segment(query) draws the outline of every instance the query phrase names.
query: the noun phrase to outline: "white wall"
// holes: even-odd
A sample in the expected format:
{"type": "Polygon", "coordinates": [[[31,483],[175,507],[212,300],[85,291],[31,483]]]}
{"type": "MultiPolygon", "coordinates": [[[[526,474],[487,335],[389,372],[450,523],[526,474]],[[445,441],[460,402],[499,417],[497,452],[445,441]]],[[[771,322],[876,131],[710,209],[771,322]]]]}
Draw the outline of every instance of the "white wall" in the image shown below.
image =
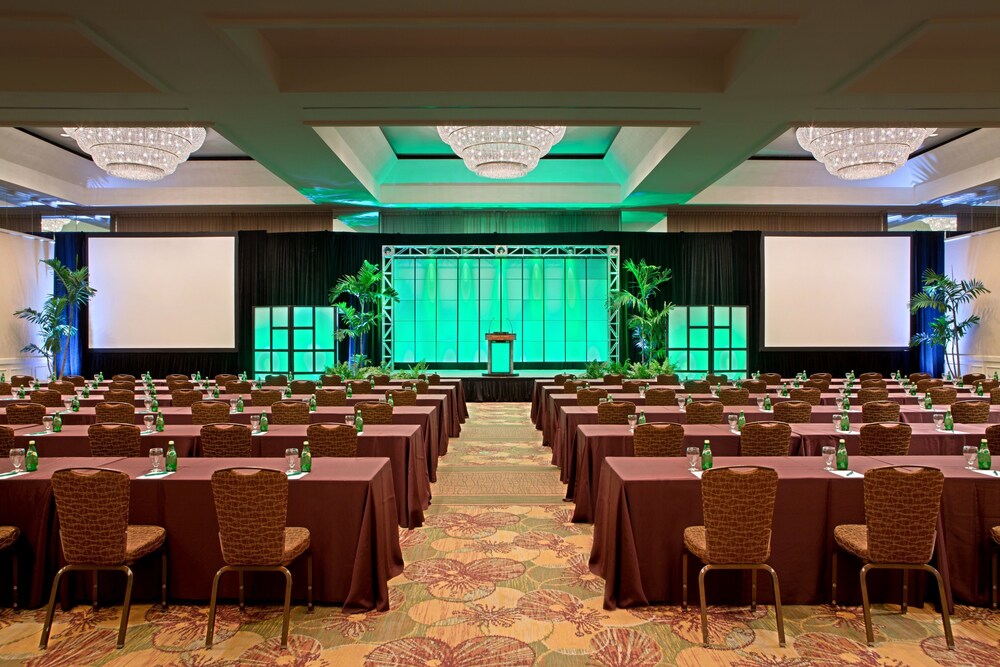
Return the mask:
{"type": "Polygon", "coordinates": [[[49,240],[0,230],[0,318],[0,369],[4,370],[9,378],[11,374],[28,374],[37,377],[47,377],[47,368],[44,358],[26,356],[19,351],[29,343],[40,344],[35,326],[13,316],[14,311],[27,307],[40,308],[53,287],[51,271],[39,261],[53,257],[54,243],[49,240]]]}
{"type": "MultiPolygon", "coordinates": [[[[982,322],[961,342],[962,372],[986,372],[991,376],[994,371],[1000,371],[1000,230],[991,230],[948,239],[945,245],[945,271],[957,280],[976,278],[982,281],[992,292],[977,299],[970,311],[980,316],[982,322]]],[[[963,317],[969,315],[967,308],[963,317]]]]}

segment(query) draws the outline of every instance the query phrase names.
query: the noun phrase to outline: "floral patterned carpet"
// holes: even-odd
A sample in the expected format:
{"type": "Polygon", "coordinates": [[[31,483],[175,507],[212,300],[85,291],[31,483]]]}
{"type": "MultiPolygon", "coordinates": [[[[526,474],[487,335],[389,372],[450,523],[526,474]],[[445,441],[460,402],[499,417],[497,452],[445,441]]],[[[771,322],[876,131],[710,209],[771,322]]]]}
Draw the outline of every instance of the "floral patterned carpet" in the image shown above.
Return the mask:
{"type": "Polygon", "coordinates": [[[442,462],[425,528],[400,533],[407,568],[390,584],[392,612],[345,614],[337,608],[319,608],[310,616],[302,606],[293,611],[289,650],[279,650],[280,607],[249,607],[242,615],[235,606],[220,607],[215,648],[203,649],[207,607],[174,605],[164,612],[156,605],[134,605],[125,650],[113,649],[120,608],[78,607],[57,616],[48,652],[37,651],[42,611],[0,612],[0,665],[231,666],[297,665],[387,667],[559,667],[563,666],[638,667],[657,665],[716,665],[804,667],[809,665],[893,667],[916,665],[1000,665],[1000,612],[959,607],[953,620],[958,651],[946,651],[938,615],[931,608],[910,610],[904,618],[891,606],[875,608],[877,648],[866,647],[860,608],[785,607],[788,648],[779,650],[771,607],[710,610],[711,648],[702,647],[697,608],[682,613],[679,607],[657,607],[609,612],[601,608],[603,582],[587,569],[593,528],[570,523],[571,507],[561,501],[563,490],[522,404],[470,404],[471,418],[442,462]]]}

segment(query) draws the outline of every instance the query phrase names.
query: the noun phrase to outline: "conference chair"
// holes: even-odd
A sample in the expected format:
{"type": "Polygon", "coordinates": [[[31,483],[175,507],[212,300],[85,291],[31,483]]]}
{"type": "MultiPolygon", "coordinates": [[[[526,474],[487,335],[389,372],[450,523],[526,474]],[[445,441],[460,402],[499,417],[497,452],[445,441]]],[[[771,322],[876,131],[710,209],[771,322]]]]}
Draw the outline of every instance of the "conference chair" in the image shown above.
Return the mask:
{"type": "Polygon", "coordinates": [[[928,379],[926,380],[932,379],[932,376],[928,373],[919,372],[915,373],[911,373],[908,377],[909,382],[914,384],[922,380],[928,379]]]}
{"type": "Polygon", "coordinates": [[[390,375],[384,374],[373,374],[367,377],[371,380],[373,379],[376,386],[382,386],[391,384],[391,379],[390,375]]]}
{"type": "Polygon", "coordinates": [[[216,423],[227,422],[230,414],[230,406],[227,402],[211,400],[213,401],[201,401],[191,404],[192,424],[197,425],[202,425],[216,423]]]}
{"type": "Polygon", "coordinates": [[[720,384],[725,385],[729,384],[728,376],[723,374],[715,375],[717,374],[706,374],[705,379],[710,385],[715,386],[720,384]]]}
{"type": "Polygon", "coordinates": [[[402,389],[400,390],[388,390],[385,392],[387,400],[391,397],[394,405],[401,406],[415,406],[417,403],[417,391],[410,389],[402,389]]]}
{"type": "Polygon", "coordinates": [[[134,385],[136,381],[136,377],[130,374],[116,374],[111,377],[111,382],[128,382],[134,385]]]}
{"type": "Polygon", "coordinates": [[[981,384],[983,391],[984,395],[989,395],[993,389],[1000,387],[1000,381],[988,380],[980,380],[974,384],[973,389],[978,388],[981,384]]]}
{"type": "Polygon", "coordinates": [[[23,387],[27,387],[31,386],[34,382],[34,378],[29,375],[13,375],[11,377],[10,384],[15,388],[23,387]]]}
{"type": "Polygon", "coordinates": [[[140,427],[131,423],[95,423],[88,426],[88,442],[91,456],[100,457],[139,457],[141,450],[141,432],[140,427]]]}
{"type": "Polygon", "coordinates": [[[905,614],[907,607],[909,570],[918,570],[932,574],[937,581],[944,630],[948,647],[953,649],[954,645],[946,594],[940,572],[929,564],[934,550],[939,511],[944,482],[944,474],[936,468],[917,466],[891,466],[868,469],[863,476],[866,525],[838,525],[834,530],[835,545],[832,556],[832,604],[836,607],[838,547],[864,562],[860,575],[863,611],[868,646],[875,646],[867,584],[867,574],[874,569],[904,570],[901,612],[905,614]]]}
{"type": "Polygon", "coordinates": [[[889,396],[888,389],[872,387],[863,388],[858,391],[857,398],[858,401],[862,406],[868,402],[887,401],[889,396]]]}
{"type": "Polygon", "coordinates": [[[567,380],[563,385],[563,393],[571,394],[585,387],[587,382],[583,380],[567,380]]]}
{"type": "Polygon", "coordinates": [[[685,455],[684,434],[684,428],[680,424],[672,423],[647,423],[636,426],[633,440],[635,457],[680,457],[685,455]]]}
{"type": "Polygon", "coordinates": [[[343,380],[342,376],[335,374],[325,374],[320,377],[321,386],[339,386],[343,384],[343,380]]]}
{"type": "Polygon", "coordinates": [[[633,394],[637,394],[644,388],[647,383],[645,380],[623,380],[621,383],[622,389],[622,393],[633,394]]]}
{"type": "Polygon", "coordinates": [[[570,374],[556,374],[553,379],[553,382],[556,386],[563,387],[567,381],[574,380],[576,375],[570,374]]]}
{"type": "Polygon", "coordinates": [[[658,374],[656,377],[656,384],[662,385],[675,386],[680,386],[681,384],[679,377],[675,374],[658,374]]]}
{"type": "MultiPolygon", "coordinates": [[[[254,389],[249,392],[250,396],[251,404],[256,407],[268,407],[281,400],[282,400],[282,391],[275,389],[254,389]]],[[[317,403],[319,406],[319,396],[317,396],[317,403]]]]}
{"type": "Polygon", "coordinates": [[[134,391],[126,389],[109,389],[104,395],[105,401],[134,403],[135,399],[135,395],[134,391]]]}
{"type": "Polygon", "coordinates": [[[96,424],[134,424],[135,418],[135,407],[133,403],[101,401],[95,405],[96,424]]]}
{"type": "Polygon", "coordinates": [[[427,376],[427,380],[430,385],[441,385],[441,375],[436,373],[432,373],[427,376]]]}
{"type": "Polygon", "coordinates": [[[354,427],[346,424],[318,423],[310,425],[307,429],[307,438],[310,444],[310,449],[313,457],[357,457],[358,443],[358,434],[354,427]]]}
{"type": "MultiPolygon", "coordinates": [[[[346,406],[347,402],[346,390],[337,388],[323,387],[316,390],[316,398],[317,406],[327,407],[334,406],[346,406]]],[[[279,398],[275,400],[280,400],[280,396],[279,398]]]]}
{"type": "Polygon", "coordinates": [[[646,391],[645,400],[647,406],[668,406],[676,405],[676,393],[674,389],[665,387],[652,387],[646,391]]]}
{"type": "Polygon", "coordinates": [[[599,388],[592,388],[590,389],[581,389],[576,393],[577,403],[578,406],[596,406],[600,403],[606,401],[608,393],[605,389],[599,388]]]}
{"type": "Polygon", "coordinates": [[[223,388],[230,382],[234,382],[239,381],[239,377],[237,375],[229,374],[217,374],[214,379],[216,385],[223,388]]]}
{"type": "Polygon", "coordinates": [[[982,373],[970,373],[962,376],[962,380],[963,384],[968,385],[974,385],[978,381],[986,380],[987,376],[982,373]]]}
{"type": "Polygon", "coordinates": [[[310,423],[309,408],[308,404],[302,401],[296,400],[281,400],[271,405],[271,416],[270,423],[276,425],[306,425],[310,423]]]}
{"type": "Polygon", "coordinates": [[[229,382],[224,385],[224,391],[226,394],[247,395],[253,391],[253,387],[250,381],[240,381],[238,380],[229,382]]]}
{"type": "Polygon", "coordinates": [[[763,373],[759,375],[759,379],[765,382],[769,386],[776,386],[782,384],[782,377],[780,373],[763,373]]]}
{"type": "Polygon", "coordinates": [[[773,413],[775,420],[787,423],[811,423],[811,416],[812,404],[806,401],[792,400],[780,401],[773,404],[773,413]]]}
{"type": "Polygon", "coordinates": [[[53,381],[48,383],[46,387],[49,390],[55,391],[64,396],[69,395],[75,395],[76,386],[71,382],[63,380],[64,381],[53,381]]]}
{"type": "Polygon", "coordinates": [[[0,458],[7,458],[14,444],[14,430],[5,425],[0,425],[0,458]]]}
{"type": "Polygon", "coordinates": [[[63,560],[67,563],[54,576],[39,645],[39,649],[46,650],[54,616],[56,599],[59,595],[61,578],[70,571],[94,571],[95,603],[98,571],[120,571],[126,574],[126,586],[117,642],[118,650],[124,647],[130,611],[133,576],[131,565],[138,560],[159,550],[161,557],[161,606],[166,610],[167,571],[166,532],[163,527],[148,525],[128,525],[130,478],[125,472],[96,468],[57,469],[51,476],[51,486],[56,506],[63,560]]]}
{"type": "Polygon", "coordinates": [[[927,391],[930,395],[932,404],[937,405],[951,405],[957,402],[957,390],[952,387],[943,387],[937,386],[935,387],[930,387],[927,391]]]}
{"type": "Polygon", "coordinates": [[[366,425],[376,424],[383,425],[392,423],[393,407],[387,403],[375,402],[360,402],[355,405],[355,412],[361,416],[366,425]]]}
{"type": "Polygon", "coordinates": [[[939,388],[944,386],[944,381],[940,379],[920,379],[916,384],[916,388],[919,393],[925,393],[931,388],[937,387],[939,388]]]}
{"type": "Polygon", "coordinates": [[[857,377],[862,384],[867,381],[873,381],[871,380],[882,381],[884,376],[878,372],[866,372],[857,377]]]}
{"type": "Polygon", "coordinates": [[[990,400],[990,405],[1000,405],[1000,388],[994,388],[989,392],[990,400]]]}
{"type": "Polygon", "coordinates": [[[617,386],[621,385],[624,380],[624,376],[620,374],[605,374],[603,377],[603,384],[611,386],[617,386]]]}
{"type": "Polygon", "coordinates": [[[954,403],[951,407],[951,411],[955,423],[964,424],[983,424],[989,422],[990,414],[990,405],[984,401],[976,400],[966,400],[954,403]]]}
{"type": "Polygon", "coordinates": [[[909,424],[897,422],[886,422],[864,423],[860,428],[860,443],[859,448],[861,456],[904,456],[909,454],[909,450],[912,432],[912,428],[909,424]]]}
{"type": "Polygon", "coordinates": [[[42,424],[42,420],[46,413],[46,406],[36,403],[25,403],[21,404],[9,404],[6,409],[7,423],[11,425],[27,425],[42,424]]]}
{"type": "Polygon", "coordinates": [[[134,393],[136,385],[135,381],[112,381],[109,385],[109,390],[126,390],[134,393]]]}
{"type": "Polygon", "coordinates": [[[287,648],[292,586],[292,576],[287,566],[302,555],[306,557],[307,583],[307,611],[313,612],[312,565],[309,529],[300,527],[286,527],[288,498],[288,478],[282,471],[257,468],[228,468],[213,472],[211,482],[213,497],[219,528],[219,536],[224,566],[217,571],[212,586],[206,636],[206,648],[212,648],[214,631],[219,579],[225,572],[239,572],[240,610],[245,609],[244,590],[244,573],[266,571],[282,573],[286,579],[281,638],[281,649],[287,648]]]}
{"type": "Polygon", "coordinates": [[[430,383],[425,380],[417,380],[415,381],[406,381],[401,384],[403,389],[414,389],[417,394],[425,394],[429,392],[430,383]]]}
{"type": "Polygon", "coordinates": [[[814,373],[808,376],[808,380],[819,381],[826,382],[828,387],[832,382],[833,378],[832,374],[828,373],[814,373]]]}
{"type": "Polygon", "coordinates": [[[731,387],[725,387],[720,390],[718,397],[723,406],[734,406],[745,407],[748,405],[750,393],[748,389],[744,388],[739,389],[731,387]]]}
{"type": "Polygon", "coordinates": [[[882,379],[871,379],[867,380],[862,380],[860,385],[862,389],[871,388],[883,389],[887,389],[888,385],[886,381],[882,379]]]}
{"type": "Polygon", "coordinates": [[[170,393],[181,389],[192,390],[196,389],[196,384],[188,380],[174,380],[167,383],[167,388],[170,393]]]}
{"type": "Polygon", "coordinates": [[[288,383],[288,379],[286,375],[269,375],[271,374],[265,376],[263,386],[274,386],[285,387],[288,383]]]}
{"type": "Polygon", "coordinates": [[[818,390],[821,392],[828,392],[830,388],[830,381],[823,379],[808,379],[802,383],[802,388],[813,388],[818,390]]]}
{"type": "Polygon", "coordinates": [[[46,389],[41,389],[30,392],[28,396],[31,402],[50,407],[60,408],[65,407],[62,396],[58,391],[46,389]]]}
{"type": "Polygon", "coordinates": [[[238,457],[248,458],[252,456],[252,441],[251,428],[247,425],[231,423],[215,423],[203,425],[200,431],[200,440],[203,457],[227,458],[238,457]]]}
{"type": "Polygon", "coordinates": [[[757,570],[767,571],[772,580],[779,645],[785,647],[785,639],[778,574],[765,562],[769,559],[775,500],[778,482],[778,476],[774,469],[754,466],[736,466],[710,469],[703,474],[701,481],[704,525],[685,527],[683,534],[684,550],[682,556],[682,609],[687,609],[688,569],[688,555],[692,554],[704,563],[698,577],[703,644],[709,646],[709,630],[705,586],[705,575],[712,570],[751,570],[751,612],[756,612],[757,570]]]}
{"type": "Polygon", "coordinates": [[[368,394],[372,393],[372,390],[370,382],[363,380],[350,380],[344,384],[351,389],[352,394],[368,394]]]}
{"type": "Polygon", "coordinates": [[[171,395],[171,405],[174,407],[189,407],[194,403],[203,400],[204,396],[202,392],[194,389],[185,389],[172,390],[171,395]]]}
{"type": "Polygon", "coordinates": [[[77,375],[67,375],[63,377],[64,381],[70,382],[76,387],[82,387],[86,385],[86,380],[83,376],[77,375]]]}
{"type": "Polygon", "coordinates": [[[768,384],[762,380],[747,379],[742,381],[741,388],[748,390],[751,393],[766,393],[768,384]]]}
{"type": "Polygon", "coordinates": [[[719,424],[723,422],[723,413],[724,411],[722,403],[717,401],[696,401],[686,405],[686,423],[690,425],[695,424],[719,424]]]}
{"type": "Polygon", "coordinates": [[[900,405],[893,401],[873,401],[862,404],[862,421],[866,423],[881,422],[900,422],[900,405]]]}
{"type": "Polygon", "coordinates": [[[288,384],[293,394],[299,394],[312,395],[316,390],[317,386],[315,382],[307,380],[293,380],[288,384]]]}
{"type": "MultiPolygon", "coordinates": [[[[996,456],[1000,455],[1000,424],[988,426],[985,430],[985,437],[987,440],[987,446],[992,456],[996,456]]],[[[0,455],[2,455],[2,450],[0,450],[0,455]]]]}
{"type": "Polygon", "coordinates": [[[683,383],[684,391],[690,394],[709,394],[711,390],[711,385],[706,380],[688,380],[683,383]]]}
{"type": "Polygon", "coordinates": [[[994,543],[991,550],[992,554],[992,566],[991,570],[992,574],[992,584],[991,588],[992,592],[992,609],[997,610],[998,586],[998,557],[998,549],[1000,549],[1000,526],[995,526],[990,529],[990,534],[994,543]]]}
{"type": "Polygon", "coordinates": [[[20,528],[13,526],[0,526],[0,553],[9,551],[11,559],[12,577],[12,609],[16,611],[18,608],[19,597],[18,592],[18,560],[17,549],[11,547],[14,547],[20,535],[20,528]]]}
{"type": "Polygon", "coordinates": [[[598,404],[597,409],[597,424],[628,424],[628,415],[635,414],[636,408],[634,403],[626,401],[619,401],[615,402],[606,402],[598,404]]]}
{"type": "Polygon", "coordinates": [[[185,374],[174,373],[166,375],[165,381],[169,386],[169,383],[177,381],[189,381],[190,377],[185,374]]]}
{"type": "Polygon", "coordinates": [[[4,396],[8,396],[12,394],[12,385],[8,382],[0,382],[0,395],[4,396]]]}
{"type": "Polygon", "coordinates": [[[788,424],[780,421],[759,421],[746,423],[740,433],[740,456],[762,456],[766,457],[790,455],[792,430],[788,424]]]}
{"type": "Polygon", "coordinates": [[[807,402],[814,406],[819,406],[821,403],[821,391],[816,388],[806,388],[794,388],[789,391],[789,396],[791,400],[802,401],[807,402]]]}

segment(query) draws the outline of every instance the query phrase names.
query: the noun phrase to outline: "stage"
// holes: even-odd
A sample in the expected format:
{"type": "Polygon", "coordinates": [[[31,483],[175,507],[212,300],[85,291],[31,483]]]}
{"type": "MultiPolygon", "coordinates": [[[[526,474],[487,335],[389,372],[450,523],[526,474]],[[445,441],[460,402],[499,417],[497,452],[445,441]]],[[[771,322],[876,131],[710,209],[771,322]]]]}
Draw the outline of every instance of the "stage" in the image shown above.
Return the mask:
{"type": "Polygon", "coordinates": [[[516,368],[518,375],[513,377],[496,376],[492,377],[483,376],[483,369],[459,370],[436,370],[432,369],[428,371],[440,373],[442,377],[461,378],[466,398],[470,402],[531,402],[535,378],[550,378],[559,373],[571,373],[579,375],[583,372],[583,368],[570,368],[557,370],[531,369],[516,368]]]}

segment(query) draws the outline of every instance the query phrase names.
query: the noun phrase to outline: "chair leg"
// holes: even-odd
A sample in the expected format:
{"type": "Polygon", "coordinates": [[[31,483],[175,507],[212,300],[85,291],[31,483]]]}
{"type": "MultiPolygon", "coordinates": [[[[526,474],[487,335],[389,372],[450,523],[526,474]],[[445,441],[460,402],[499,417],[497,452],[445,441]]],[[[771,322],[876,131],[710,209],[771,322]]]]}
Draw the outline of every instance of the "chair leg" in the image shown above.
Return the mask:
{"type": "Polygon", "coordinates": [[[13,583],[12,600],[12,606],[15,611],[18,609],[18,558],[16,550],[12,550],[12,579],[13,583]]]}
{"type": "Polygon", "coordinates": [[[99,608],[98,595],[98,581],[99,571],[93,571],[92,588],[92,607],[95,611],[99,608]]]}
{"type": "Polygon", "coordinates": [[[224,567],[217,572],[213,581],[210,599],[210,604],[205,645],[207,650],[212,648],[216,611],[218,586],[221,575],[228,569],[224,567]]]}
{"type": "Polygon", "coordinates": [[[70,569],[70,566],[65,566],[56,573],[54,578],[50,595],[50,599],[46,610],[46,614],[38,649],[43,650],[47,649],[47,645],[50,633],[54,615],[56,600],[58,596],[60,581],[64,573],[70,569]]]}
{"type": "Polygon", "coordinates": [[[133,584],[133,572],[128,566],[123,567],[127,577],[127,581],[122,614],[117,644],[117,649],[122,649],[124,646],[130,612],[132,590],[133,584]]]}
{"type": "Polygon", "coordinates": [[[239,607],[240,613],[245,613],[245,604],[244,581],[244,574],[243,570],[238,571],[239,581],[239,607]]]}
{"type": "Polygon", "coordinates": [[[688,555],[686,549],[682,554],[682,610],[686,611],[688,599],[688,555]]]}
{"type": "Polygon", "coordinates": [[[167,584],[168,568],[166,548],[165,547],[161,553],[161,605],[164,612],[167,608],[167,584]]]}
{"type": "Polygon", "coordinates": [[[703,639],[703,644],[709,647],[709,635],[705,584],[704,584],[706,572],[710,569],[710,565],[706,565],[699,571],[699,590],[700,608],[703,639]]]}
{"type": "Polygon", "coordinates": [[[831,606],[837,606],[837,580],[838,558],[836,547],[834,549],[831,558],[832,577],[831,584],[831,606]]]}
{"type": "Polygon", "coordinates": [[[866,581],[867,574],[870,568],[870,564],[865,564],[862,568],[860,574],[860,581],[861,587],[863,612],[865,624],[867,643],[869,647],[874,647],[874,640],[869,599],[866,581]]]}
{"type": "Polygon", "coordinates": [[[756,613],[757,589],[757,570],[751,569],[749,573],[751,577],[751,603],[750,607],[751,613],[756,613]]]}
{"type": "MultiPolygon", "coordinates": [[[[772,581],[773,591],[775,603],[775,611],[776,621],[779,639],[779,646],[785,648],[785,637],[783,621],[783,615],[778,577],[775,571],[770,566],[764,565],[764,569],[770,574],[772,581]]],[[[756,570],[753,571],[756,579],[756,570]]]]}
{"type": "Polygon", "coordinates": [[[313,613],[314,609],[313,598],[313,558],[311,552],[307,556],[307,613],[313,613]]]}
{"type": "Polygon", "coordinates": [[[948,601],[942,578],[937,569],[929,565],[925,565],[923,569],[932,573],[937,581],[939,593],[942,615],[942,620],[948,648],[954,650],[955,644],[951,626],[950,617],[948,606],[948,601]]]}
{"type": "Polygon", "coordinates": [[[907,613],[908,595],[909,570],[901,570],[902,576],[902,591],[901,614],[905,615],[907,613]]]}
{"type": "Polygon", "coordinates": [[[994,548],[992,554],[992,608],[996,611],[998,604],[998,552],[996,548],[994,548]]]}
{"type": "Polygon", "coordinates": [[[287,645],[290,621],[290,609],[292,585],[292,579],[291,574],[286,567],[281,567],[280,570],[285,575],[286,581],[285,599],[281,640],[281,649],[287,649],[287,645]]]}

